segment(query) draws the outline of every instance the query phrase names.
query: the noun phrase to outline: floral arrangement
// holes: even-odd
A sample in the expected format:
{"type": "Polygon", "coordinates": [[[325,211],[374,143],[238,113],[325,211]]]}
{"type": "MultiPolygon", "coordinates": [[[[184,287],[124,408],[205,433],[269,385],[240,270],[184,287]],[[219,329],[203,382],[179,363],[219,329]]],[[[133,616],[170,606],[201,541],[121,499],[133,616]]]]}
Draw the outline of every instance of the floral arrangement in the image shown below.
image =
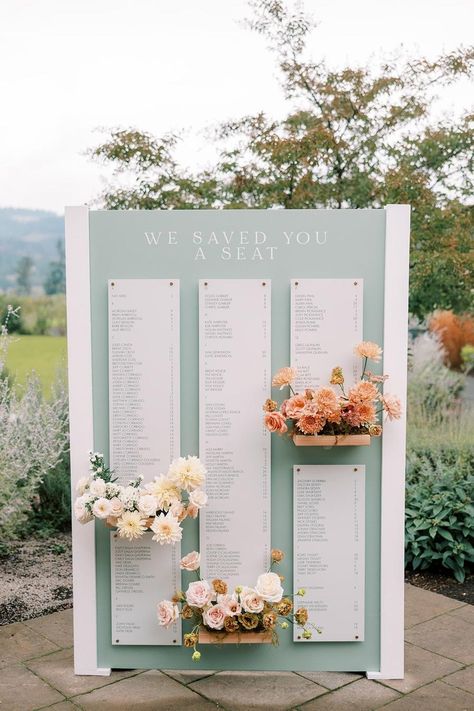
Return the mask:
{"type": "Polygon", "coordinates": [[[272,379],[272,386],[281,388],[288,387],[291,395],[280,404],[269,398],[264,405],[264,424],[270,432],[276,432],[281,435],[288,431],[288,420],[293,427],[293,434],[314,435],[318,434],[325,435],[367,434],[378,437],[382,431],[382,427],[378,420],[380,413],[385,412],[390,421],[401,417],[401,406],[398,398],[388,394],[382,394],[380,389],[388,375],[376,375],[367,370],[368,360],[379,362],[383,351],[375,342],[362,342],[355,347],[355,353],[363,359],[363,366],[360,381],[346,392],[344,385],[344,375],[341,367],[333,368],[329,385],[339,387],[339,392],[332,387],[322,387],[316,390],[307,389],[302,393],[295,393],[292,386],[296,375],[296,369],[289,367],[281,368],[272,379]]]}
{"type": "MultiPolygon", "coordinates": [[[[307,640],[312,638],[312,633],[308,626],[308,610],[303,607],[294,610],[293,601],[288,597],[284,597],[281,576],[271,570],[274,564],[283,560],[284,555],[282,551],[273,549],[270,570],[259,576],[254,587],[237,586],[231,593],[226,582],[221,579],[215,579],[210,582],[201,578],[199,573],[200,563],[200,553],[193,551],[181,559],[180,568],[185,571],[195,571],[198,579],[188,585],[186,592],[179,592],[170,600],[164,600],[158,603],[157,609],[158,623],[163,626],[169,626],[180,618],[194,622],[191,632],[184,634],[184,646],[193,649],[192,661],[200,661],[201,655],[197,648],[200,628],[215,634],[216,642],[223,641],[226,636],[231,635],[239,641],[243,635],[253,632],[261,632],[271,636],[272,644],[278,644],[278,629],[287,629],[291,623],[302,627],[302,637],[307,640]]],[[[305,590],[300,588],[295,595],[305,596],[305,590]]]]}
{"type": "Polygon", "coordinates": [[[75,517],[81,523],[87,523],[95,518],[105,520],[107,524],[118,529],[119,536],[132,540],[140,538],[148,528],[154,533],[153,539],[161,544],[173,544],[182,539],[182,528],[179,524],[187,517],[196,518],[200,509],[207,504],[207,496],[202,487],[205,481],[206,471],[199,459],[195,456],[181,457],[173,460],[166,475],[156,476],[152,482],[142,486],[143,477],[140,476],[125,486],[117,483],[112,471],[104,465],[104,456],[100,453],[90,453],[90,462],[91,474],[78,480],[76,490],[79,495],[74,504],[75,517]]]}

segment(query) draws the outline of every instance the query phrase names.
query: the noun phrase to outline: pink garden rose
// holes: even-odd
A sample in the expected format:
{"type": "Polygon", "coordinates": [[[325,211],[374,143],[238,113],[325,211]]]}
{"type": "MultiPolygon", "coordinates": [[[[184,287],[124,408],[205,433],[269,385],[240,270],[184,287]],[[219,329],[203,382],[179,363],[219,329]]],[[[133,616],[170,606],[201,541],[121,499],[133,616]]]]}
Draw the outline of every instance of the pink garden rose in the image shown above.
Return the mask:
{"type": "Polygon", "coordinates": [[[200,566],[200,554],[196,551],[192,551],[181,559],[180,563],[180,567],[182,570],[193,571],[197,570],[200,566]]]}
{"type": "Polygon", "coordinates": [[[176,604],[168,600],[164,600],[159,603],[157,607],[157,611],[158,621],[161,626],[168,626],[177,620],[179,616],[179,610],[176,604]]]}
{"type": "Polygon", "coordinates": [[[218,603],[208,608],[203,614],[203,621],[206,626],[216,630],[220,630],[223,628],[226,615],[226,611],[221,604],[218,603]]]}
{"type": "Polygon", "coordinates": [[[258,593],[255,589],[247,587],[243,587],[242,591],[240,594],[240,599],[243,609],[247,612],[254,613],[258,613],[262,611],[264,607],[264,600],[258,593]]]}
{"type": "Polygon", "coordinates": [[[276,432],[279,434],[285,433],[288,429],[283,416],[280,412],[271,412],[265,414],[264,419],[264,423],[267,428],[270,432],[276,432]]]}
{"type": "Polygon", "coordinates": [[[240,614],[242,609],[240,604],[235,594],[230,595],[226,594],[226,595],[221,594],[217,596],[217,600],[220,605],[224,609],[226,616],[234,616],[240,614]]]}
{"type": "Polygon", "coordinates": [[[198,580],[200,581],[193,582],[189,585],[185,595],[188,605],[195,607],[202,608],[209,604],[214,596],[214,592],[208,582],[204,580],[198,580]]]}

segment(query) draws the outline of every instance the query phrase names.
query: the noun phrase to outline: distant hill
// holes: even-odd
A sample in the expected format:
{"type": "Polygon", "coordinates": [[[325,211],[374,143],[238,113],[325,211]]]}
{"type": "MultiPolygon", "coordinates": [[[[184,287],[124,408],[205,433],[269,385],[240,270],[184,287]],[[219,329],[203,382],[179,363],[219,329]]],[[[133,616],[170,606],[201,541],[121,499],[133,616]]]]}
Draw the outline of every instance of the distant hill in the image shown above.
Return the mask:
{"type": "Polygon", "coordinates": [[[49,262],[57,259],[57,240],[64,240],[64,218],[48,211],[10,208],[0,208],[0,291],[12,290],[15,286],[16,280],[15,274],[18,261],[22,256],[30,256],[34,262],[34,271],[32,275],[32,283],[34,291],[41,288],[48,272],[49,262]]]}

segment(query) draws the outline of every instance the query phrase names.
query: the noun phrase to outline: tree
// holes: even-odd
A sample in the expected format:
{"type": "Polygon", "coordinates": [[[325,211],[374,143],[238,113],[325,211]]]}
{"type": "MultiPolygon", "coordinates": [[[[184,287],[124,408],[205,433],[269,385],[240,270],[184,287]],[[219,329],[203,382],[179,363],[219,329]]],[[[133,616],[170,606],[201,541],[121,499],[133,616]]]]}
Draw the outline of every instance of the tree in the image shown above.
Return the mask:
{"type": "Polygon", "coordinates": [[[29,256],[22,256],[18,262],[16,272],[16,282],[18,294],[29,295],[31,292],[32,287],[31,280],[34,264],[33,259],[29,256]]]}
{"type": "Polygon", "coordinates": [[[93,157],[115,167],[117,175],[133,175],[133,184],[112,186],[101,198],[108,209],[153,208],[356,208],[381,207],[388,203],[407,202],[412,205],[411,279],[410,310],[421,317],[435,308],[452,308],[460,312],[473,307],[474,256],[472,246],[474,219],[472,204],[473,186],[474,115],[466,111],[462,116],[435,120],[436,92],[473,73],[474,48],[459,49],[434,59],[402,57],[373,66],[333,70],[322,60],[315,62],[306,58],[306,42],[314,26],[302,12],[293,12],[280,0],[254,0],[249,27],[267,39],[278,63],[289,114],[282,120],[274,120],[264,114],[244,117],[220,126],[216,138],[220,149],[218,160],[211,170],[191,172],[182,168],[173,157],[177,135],[159,138],[134,130],[113,130],[110,139],[92,151],[93,157]]]}
{"type": "Polygon", "coordinates": [[[51,295],[61,293],[65,293],[66,288],[65,267],[65,259],[64,244],[62,240],[58,240],[56,247],[57,247],[58,259],[49,263],[49,267],[48,274],[44,283],[44,290],[46,294],[51,295]]]}

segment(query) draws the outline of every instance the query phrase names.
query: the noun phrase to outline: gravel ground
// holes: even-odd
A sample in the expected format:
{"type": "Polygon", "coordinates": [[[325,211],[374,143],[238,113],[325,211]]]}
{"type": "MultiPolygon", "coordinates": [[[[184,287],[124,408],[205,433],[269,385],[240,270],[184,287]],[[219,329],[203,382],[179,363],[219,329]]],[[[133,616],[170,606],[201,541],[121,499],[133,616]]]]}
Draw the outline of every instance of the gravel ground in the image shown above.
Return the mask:
{"type": "Polygon", "coordinates": [[[0,555],[0,625],[25,620],[72,607],[72,573],[71,534],[59,534],[54,537],[46,539],[34,538],[9,544],[8,555],[0,555]]]}

